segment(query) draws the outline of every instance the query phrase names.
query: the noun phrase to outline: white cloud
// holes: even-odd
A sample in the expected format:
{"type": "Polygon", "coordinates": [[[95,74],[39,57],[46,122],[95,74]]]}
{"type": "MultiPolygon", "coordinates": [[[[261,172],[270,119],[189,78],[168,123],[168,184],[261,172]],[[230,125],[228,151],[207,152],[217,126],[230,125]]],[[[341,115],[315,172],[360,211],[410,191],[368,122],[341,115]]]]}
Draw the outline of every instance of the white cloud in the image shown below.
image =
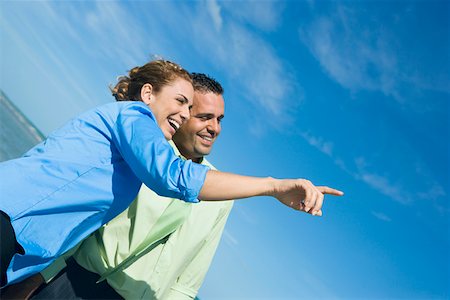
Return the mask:
{"type": "Polygon", "coordinates": [[[387,178],[376,174],[365,172],[364,171],[359,174],[359,178],[370,186],[378,191],[383,194],[402,204],[407,204],[411,202],[411,199],[404,189],[400,186],[394,184],[387,178]]]}
{"type": "Polygon", "coordinates": [[[226,229],[224,229],[223,234],[224,237],[227,244],[232,247],[235,248],[236,245],[237,247],[239,243],[237,239],[226,229]]]}
{"type": "MultiPolygon", "coordinates": [[[[330,300],[335,299],[339,299],[335,294],[330,288],[328,284],[322,280],[319,276],[311,271],[306,271],[306,267],[304,270],[300,270],[300,277],[302,280],[302,282],[298,284],[309,291],[304,294],[307,295],[314,295],[318,299],[328,299],[330,300]]],[[[308,268],[308,270],[312,270],[315,268],[308,268]]]]}
{"type": "Polygon", "coordinates": [[[316,148],[323,153],[331,157],[332,156],[333,148],[333,143],[324,140],[323,138],[319,137],[312,136],[312,135],[306,132],[304,132],[300,134],[310,145],[316,148]]]}
{"type": "MultiPolygon", "coordinates": [[[[377,191],[401,204],[411,204],[414,198],[412,192],[406,188],[400,183],[391,179],[389,175],[382,175],[369,171],[370,164],[365,157],[358,157],[354,160],[356,169],[352,170],[347,165],[344,160],[333,153],[333,143],[325,140],[323,138],[314,136],[309,133],[304,132],[299,134],[313,147],[330,157],[339,168],[350,175],[357,180],[362,181],[377,191]]],[[[436,200],[446,195],[445,191],[440,185],[435,182],[434,181],[430,189],[424,192],[417,192],[417,188],[413,188],[419,198],[431,200],[436,200]]],[[[440,205],[434,205],[439,210],[444,210],[440,205]]],[[[424,186],[429,186],[428,184],[424,184],[424,186]]],[[[430,180],[429,176],[426,177],[430,180]]]]}
{"type": "Polygon", "coordinates": [[[246,210],[244,206],[239,203],[238,203],[234,205],[233,211],[238,214],[241,219],[245,222],[252,225],[256,225],[259,223],[257,218],[256,215],[246,210]]]}
{"type": "MultiPolygon", "coordinates": [[[[25,54],[29,62],[35,65],[35,69],[39,71],[39,75],[46,79],[48,86],[45,87],[47,91],[50,89],[67,99],[77,95],[79,101],[70,103],[73,109],[78,110],[82,110],[81,99],[92,105],[91,97],[85,91],[82,85],[73,77],[73,73],[71,69],[71,65],[64,61],[58,48],[50,40],[40,34],[36,28],[26,21],[26,19],[18,15],[15,19],[21,22],[21,29],[26,31],[29,36],[26,37],[13,25],[5,19],[2,21],[2,29],[4,33],[8,34],[21,51],[25,54]],[[63,76],[64,80],[64,84],[60,84],[55,76],[54,72],[50,71],[47,64],[42,60],[42,53],[38,53],[35,48],[41,48],[46,58],[50,61],[52,68],[56,68],[63,76]]],[[[44,14],[53,15],[47,6],[42,6],[44,14]]],[[[34,11],[35,16],[39,17],[40,13],[34,11]]],[[[60,104],[56,103],[53,107],[54,109],[60,104]]]]}
{"type": "MultiPolygon", "coordinates": [[[[65,99],[74,99],[73,95],[77,93],[77,101],[71,101],[77,106],[81,99],[90,106],[98,103],[86,92],[85,75],[80,67],[70,60],[74,57],[73,44],[79,51],[88,56],[116,62],[122,61],[125,66],[135,66],[139,57],[146,52],[141,46],[140,39],[133,36],[131,32],[138,36],[143,35],[138,25],[133,19],[117,2],[96,2],[88,6],[82,6],[78,3],[64,3],[64,5],[54,2],[33,3],[31,8],[15,15],[15,19],[21,24],[16,28],[12,25],[10,30],[24,51],[31,56],[42,51],[44,59],[40,60],[51,62],[51,68],[57,69],[61,76],[50,76],[49,81],[56,82],[64,89],[71,91],[72,96],[65,99]],[[72,49],[67,49],[68,45],[72,45],[72,49]]],[[[37,65],[42,65],[40,69],[42,74],[50,74],[46,66],[41,64],[38,59],[34,59],[37,65]]]]}
{"type": "MultiPolygon", "coordinates": [[[[312,22],[299,28],[300,39],[320,63],[325,72],[334,80],[352,92],[364,90],[371,91],[378,91],[392,97],[402,103],[411,101],[410,97],[411,93],[427,90],[450,93],[450,80],[448,76],[448,72],[438,67],[434,70],[429,70],[421,60],[421,56],[408,46],[400,44],[395,27],[399,17],[398,15],[390,19],[386,17],[382,18],[363,10],[348,7],[344,4],[338,3],[330,14],[316,17],[312,22]],[[399,54],[412,52],[407,56],[399,54]]],[[[405,13],[402,17],[410,21],[414,18],[405,13]]],[[[448,49],[448,43],[443,45],[444,49],[448,49]]],[[[448,59],[448,56],[444,56],[439,59],[448,59]]],[[[443,64],[448,65],[448,61],[443,64]]]]}
{"type": "Polygon", "coordinates": [[[212,0],[208,0],[207,3],[207,8],[213,20],[216,31],[220,31],[222,27],[222,25],[221,8],[217,2],[218,1],[212,0]]]}
{"type": "Polygon", "coordinates": [[[432,179],[432,175],[427,167],[421,162],[417,161],[415,164],[415,169],[416,175],[421,177],[424,184],[428,188],[424,190],[417,193],[417,195],[420,199],[434,202],[443,197],[444,197],[448,194],[443,187],[439,183],[432,179]]]}
{"type": "Polygon", "coordinates": [[[251,94],[251,99],[268,112],[274,115],[283,115],[286,111],[286,96],[290,89],[289,82],[283,73],[285,72],[280,61],[268,44],[240,26],[234,25],[229,28],[230,45],[232,56],[228,56],[233,62],[232,72],[241,77],[246,81],[245,85],[251,94]]]}
{"type": "Polygon", "coordinates": [[[364,182],[374,189],[381,193],[402,204],[407,204],[411,202],[410,197],[401,186],[393,184],[390,180],[385,177],[366,171],[366,168],[368,164],[365,158],[359,157],[355,159],[356,171],[352,171],[348,168],[343,159],[338,157],[333,154],[333,143],[325,140],[320,137],[316,137],[308,133],[301,133],[300,135],[312,146],[333,159],[334,163],[342,170],[349,174],[357,180],[360,180],[364,182]]]}
{"type": "MultiPolygon", "coordinates": [[[[84,25],[86,30],[89,34],[90,40],[95,41],[96,45],[95,49],[96,53],[92,53],[92,55],[101,56],[111,59],[123,61],[124,65],[131,66],[137,65],[143,53],[147,52],[148,48],[143,45],[144,30],[133,15],[126,10],[117,2],[105,1],[100,1],[95,3],[94,8],[86,11],[81,11],[77,17],[85,22],[78,22],[84,25]]],[[[84,48],[87,50],[90,48],[84,48]]]]}
{"type": "Polygon", "coordinates": [[[383,213],[379,212],[372,211],[371,213],[377,218],[382,221],[387,222],[391,222],[392,220],[392,219],[383,213]]]}
{"type": "Polygon", "coordinates": [[[285,3],[281,1],[270,1],[250,0],[245,1],[227,1],[221,2],[224,9],[237,20],[251,25],[257,28],[267,31],[272,31],[276,29],[282,19],[282,14],[285,7],[285,3]]]}
{"type": "Polygon", "coordinates": [[[421,163],[416,163],[416,174],[395,174],[387,173],[387,168],[382,172],[373,171],[372,163],[365,158],[360,156],[354,159],[354,168],[348,166],[353,164],[350,164],[333,152],[334,143],[328,141],[321,137],[315,136],[310,133],[302,132],[298,134],[305,139],[309,144],[332,159],[336,166],[356,180],[362,181],[378,192],[403,205],[410,205],[420,199],[429,201],[427,205],[431,203],[435,209],[443,214],[448,213],[449,209],[442,204],[442,200],[447,194],[444,188],[434,180],[432,175],[427,171],[425,166],[421,163]],[[412,186],[408,185],[411,178],[416,179],[416,176],[420,176],[422,185],[418,186],[412,186]]]}
{"type": "MultiPolygon", "coordinates": [[[[116,22],[124,20],[124,24],[133,35],[134,43],[124,38],[121,44],[139,49],[138,53],[144,52],[142,45],[163,49],[165,58],[171,54],[188,59],[195,56],[195,60],[201,61],[200,66],[203,64],[220,71],[226,79],[232,82],[233,94],[239,97],[239,101],[250,103],[255,116],[266,126],[277,128],[289,124],[292,120],[290,116],[302,99],[302,93],[300,85],[294,79],[286,64],[279,58],[271,44],[266,41],[240,21],[230,16],[230,9],[239,9],[239,5],[233,8],[227,7],[228,13],[224,13],[224,2],[209,1],[201,2],[194,6],[190,4],[167,2],[151,2],[152,10],[142,10],[138,4],[136,8],[142,11],[145,20],[143,27],[147,28],[145,35],[141,35],[138,25],[132,22],[133,17],[128,14],[120,12],[120,6],[110,10],[118,13],[110,18],[113,20],[108,23],[109,13],[103,12],[94,19],[89,21],[99,33],[95,35],[101,41],[101,33],[107,32],[109,28],[116,28],[116,22]],[[291,97],[294,92],[299,97],[293,101],[291,97]],[[159,14],[151,13],[155,11],[159,14]]],[[[113,37],[109,45],[119,43],[119,38],[113,37]]],[[[114,36],[122,36],[121,30],[116,30],[114,36]]],[[[128,53],[130,57],[135,57],[137,53],[128,53]]],[[[119,52],[106,55],[117,56],[119,52]]],[[[119,51],[116,49],[105,49],[109,51],[119,51]]],[[[99,5],[108,5],[109,1],[99,5]]]]}
{"type": "Polygon", "coordinates": [[[364,182],[374,189],[381,193],[402,204],[407,204],[411,203],[412,199],[410,192],[398,183],[390,179],[388,175],[380,175],[372,171],[367,171],[371,167],[367,159],[363,157],[357,157],[355,160],[356,170],[353,175],[355,178],[364,182]]]}
{"type": "Polygon", "coordinates": [[[399,98],[397,89],[398,65],[396,56],[390,47],[386,33],[380,29],[371,32],[361,27],[353,16],[353,12],[344,7],[339,6],[336,14],[328,17],[319,17],[309,25],[299,30],[301,39],[318,61],[329,76],[345,87],[353,91],[364,90],[378,90],[387,95],[399,98]]]}
{"type": "Polygon", "coordinates": [[[419,193],[418,196],[423,199],[428,200],[436,200],[437,198],[446,196],[446,193],[442,186],[435,182],[427,191],[419,193]]]}
{"type": "Polygon", "coordinates": [[[226,72],[227,76],[234,83],[233,89],[239,93],[266,117],[273,127],[289,122],[289,114],[301,100],[293,101],[287,98],[289,94],[300,89],[298,85],[292,78],[286,67],[274,51],[271,45],[261,38],[238,23],[231,20],[224,20],[220,38],[209,24],[211,19],[210,15],[204,15],[202,10],[198,10],[197,14],[192,16],[191,25],[193,32],[193,43],[201,57],[209,58],[212,64],[219,69],[226,72]]]}

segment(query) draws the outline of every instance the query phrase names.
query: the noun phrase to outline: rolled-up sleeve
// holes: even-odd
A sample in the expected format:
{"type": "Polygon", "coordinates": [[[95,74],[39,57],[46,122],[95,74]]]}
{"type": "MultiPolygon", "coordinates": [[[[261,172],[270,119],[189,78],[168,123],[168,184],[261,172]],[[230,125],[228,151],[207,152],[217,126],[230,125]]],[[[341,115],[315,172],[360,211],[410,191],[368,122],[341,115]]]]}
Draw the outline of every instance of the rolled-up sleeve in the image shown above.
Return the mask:
{"type": "Polygon", "coordinates": [[[185,161],[176,156],[168,142],[165,139],[162,132],[158,126],[152,113],[149,109],[142,104],[141,103],[131,104],[122,110],[119,114],[113,130],[113,142],[120,154],[133,171],[138,178],[153,191],[162,196],[181,199],[187,202],[198,202],[198,196],[205,180],[208,167],[203,165],[197,164],[189,160],[185,161]]]}

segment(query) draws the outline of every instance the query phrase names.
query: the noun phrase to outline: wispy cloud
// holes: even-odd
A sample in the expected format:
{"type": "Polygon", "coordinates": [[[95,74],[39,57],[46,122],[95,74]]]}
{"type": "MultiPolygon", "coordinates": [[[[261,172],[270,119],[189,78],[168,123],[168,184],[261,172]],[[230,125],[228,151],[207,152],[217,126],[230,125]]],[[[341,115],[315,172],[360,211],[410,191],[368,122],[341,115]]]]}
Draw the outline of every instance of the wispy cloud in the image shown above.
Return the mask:
{"type": "Polygon", "coordinates": [[[249,272],[253,271],[246,259],[244,259],[244,257],[241,251],[240,252],[239,242],[228,229],[224,229],[223,234],[224,240],[226,245],[231,252],[234,260],[239,266],[242,270],[244,272],[249,272]]]}
{"type": "MultiPolygon", "coordinates": [[[[275,128],[282,127],[292,122],[291,116],[302,99],[302,89],[287,66],[277,54],[273,46],[263,38],[245,22],[233,14],[238,12],[240,6],[217,1],[200,2],[196,5],[175,2],[152,2],[152,11],[159,11],[158,15],[142,9],[141,4],[136,4],[135,9],[141,10],[145,17],[144,24],[136,24],[129,12],[121,12],[121,4],[117,3],[103,12],[102,4],[108,6],[110,2],[101,2],[93,13],[99,11],[99,15],[95,14],[89,22],[93,24],[95,35],[101,41],[106,38],[114,40],[106,44],[120,44],[136,49],[124,57],[135,57],[144,52],[164,50],[165,57],[184,51],[183,58],[192,57],[192,60],[200,61],[199,65],[207,65],[209,69],[218,70],[229,81],[233,83],[231,93],[242,102],[250,104],[251,110],[257,118],[253,122],[260,122],[275,128]],[[102,36],[108,29],[120,26],[127,28],[126,32],[134,34],[122,38],[122,30],[115,30],[112,37],[102,36]],[[139,25],[147,28],[144,35],[140,33],[139,25]],[[115,24],[120,21],[128,20],[121,24],[115,24]],[[293,93],[298,98],[292,100],[293,93]]],[[[266,11],[267,18],[273,20],[280,20],[281,7],[271,10],[273,4],[262,4],[262,8],[255,4],[254,9],[266,11]]],[[[118,56],[117,49],[104,50],[117,52],[104,52],[109,56],[118,56]]],[[[275,26],[276,21],[271,21],[271,26],[275,26]]],[[[250,5],[247,10],[252,10],[250,5]]]]}
{"type": "Polygon", "coordinates": [[[239,203],[235,203],[233,211],[238,214],[241,219],[245,222],[252,225],[257,225],[259,222],[256,215],[248,211],[244,206],[239,203]]]}
{"type": "Polygon", "coordinates": [[[367,11],[359,11],[344,4],[337,4],[331,14],[319,16],[306,26],[302,26],[299,30],[300,39],[320,63],[325,72],[334,80],[344,87],[354,92],[362,90],[378,91],[392,97],[401,102],[405,101],[411,90],[426,89],[450,93],[450,82],[447,71],[445,74],[434,72],[423,75],[420,71],[420,63],[405,60],[400,54],[411,49],[401,49],[395,36],[395,28],[386,29],[387,24],[395,25],[395,17],[391,20],[373,15],[367,20],[367,11]]]}
{"type": "MultiPolygon", "coordinates": [[[[77,94],[79,100],[83,100],[87,103],[91,103],[91,99],[85,91],[80,83],[75,79],[73,75],[76,71],[71,64],[65,61],[60,48],[55,43],[53,37],[42,36],[37,27],[28,22],[27,18],[31,18],[42,19],[42,23],[48,23],[42,26],[47,26],[55,36],[62,31],[55,31],[51,25],[53,21],[62,26],[66,26],[65,22],[58,23],[58,17],[51,7],[44,3],[42,6],[36,7],[37,9],[32,11],[28,14],[16,16],[16,21],[20,21],[22,30],[26,30],[26,35],[16,30],[15,26],[6,20],[4,20],[3,29],[20,45],[21,49],[37,67],[41,73],[46,75],[50,84],[54,85],[63,94],[71,95],[66,90],[68,85],[73,92],[77,94]],[[51,75],[47,68],[41,61],[37,53],[36,49],[41,49],[44,55],[60,73],[64,79],[64,85],[55,84],[55,77],[51,75]],[[48,20],[43,17],[48,15],[48,20]]],[[[62,41],[64,37],[60,36],[57,40],[62,41]]],[[[73,105],[80,107],[78,102],[73,105]]]]}
{"type": "Polygon", "coordinates": [[[440,197],[446,196],[446,193],[442,186],[436,183],[432,183],[434,184],[430,187],[430,189],[424,192],[419,193],[418,196],[423,199],[428,200],[435,200],[440,197]]]}
{"type": "Polygon", "coordinates": [[[390,48],[385,32],[381,29],[369,31],[362,29],[360,24],[358,24],[353,11],[343,6],[338,6],[335,15],[319,17],[308,26],[299,30],[301,39],[320,63],[329,76],[345,87],[353,91],[364,90],[378,90],[387,95],[398,97],[397,92],[396,81],[398,66],[396,57],[390,48]]]}
{"type": "Polygon", "coordinates": [[[221,8],[217,2],[218,1],[213,0],[209,0],[208,2],[207,0],[207,8],[211,16],[216,30],[219,31],[221,30],[223,21],[222,19],[221,12],[221,8]]]}
{"type": "Polygon", "coordinates": [[[225,72],[235,85],[232,89],[239,91],[243,98],[249,102],[270,121],[272,126],[279,126],[290,121],[288,116],[296,106],[289,99],[288,94],[300,90],[299,84],[295,82],[287,69],[270,44],[232,18],[224,19],[220,38],[217,38],[216,31],[207,25],[213,20],[217,20],[217,12],[221,8],[216,8],[208,11],[206,15],[203,10],[198,10],[197,14],[192,16],[191,24],[194,38],[193,44],[201,57],[210,58],[212,65],[225,72]]]}
{"type": "Polygon", "coordinates": [[[409,204],[412,200],[410,192],[402,186],[397,182],[395,182],[386,175],[380,175],[372,171],[368,171],[369,166],[370,168],[370,163],[368,163],[366,158],[362,157],[355,158],[356,171],[354,175],[355,178],[364,182],[374,189],[381,193],[402,204],[409,204]]]}
{"type": "Polygon", "coordinates": [[[343,159],[333,154],[333,143],[325,140],[323,138],[314,136],[309,133],[301,133],[299,134],[312,146],[316,148],[316,149],[330,157],[339,168],[353,176],[356,179],[364,182],[379,192],[403,204],[407,204],[411,201],[402,187],[392,184],[392,182],[385,177],[369,172],[365,170],[367,164],[364,158],[360,157],[355,160],[357,169],[353,171],[351,171],[343,159]]]}
{"type": "Polygon", "coordinates": [[[84,12],[80,12],[77,17],[84,21],[76,24],[84,24],[86,32],[89,32],[90,38],[96,42],[100,47],[96,47],[96,55],[111,59],[123,61],[125,65],[130,66],[137,65],[144,52],[147,53],[148,48],[143,45],[143,38],[145,35],[142,27],[129,11],[124,9],[119,3],[106,1],[95,2],[94,7],[84,12]]]}
{"type": "Polygon", "coordinates": [[[310,289],[305,295],[314,295],[319,299],[339,299],[334,292],[330,289],[329,285],[321,279],[318,275],[313,273],[311,270],[315,269],[313,268],[304,269],[300,271],[300,278],[303,282],[298,286],[303,286],[304,289],[310,289]]]}
{"type": "Polygon", "coordinates": [[[366,183],[373,188],[381,193],[402,204],[410,204],[411,200],[409,193],[406,192],[404,188],[398,185],[393,184],[388,178],[375,174],[363,171],[361,171],[357,176],[358,178],[366,183]]]}
{"type": "Polygon", "coordinates": [[[267,31],[275,30],[282,20],[282,14],[285,7],[285,3],[281,1],[266,1],[250,0],[248,1],[227,1],[221,2],[221,4],[227,12],[233,16],[237,20],[243,22],[260,29],[267,31]]]}
{"type": "Polygon", "coordinates": [[[234,53],[234,60],[232,72],[242,78],[246,81],[247,88],[251,94],[252,101],[255,101],[258,106],[262,107],[268,112],[276,116],[280,116],[286,112],[286,97],[290,89],[289,80],[283,76],[284,70],[282,63],[267,43],[240,26],[230,26],[228,35],[230,39],[231,52],[234,53]]]}
{"type": "MultiPolygon", "coordinates": [[[[361,156],[354,159],[354,161],[347,161],[335,153],[334,154],[335,143],[328,141],[321,137],[315,136],[310,133],[302,132],[298,134],[305,139],[310,145],[326,155],[342,170],[353,177],[354,179],[365,183],[378,192],[403,205],[410,205],[415,203],[419,200],[427,200],[428,204],[432,204],[436,210],[443,214],[447,214],[450,210],[441,202],[447,194],[444,188],[433,179],[432,175],[427,172],[425,166],[421,163],[416,163],[416,173],[406,174],[392,174],[392,170],[389,172],[387,168],[383,168],[377,167],[378,171],[373,170],[373,163],[368,161],[367,158],[361,156]],[[414,178],[414,183],[417,177],[421,178],[422,186],[407,184],[410,182],[410,178],[414,178]]],[[[419,160],[416,154],[415,159],[419,160]]]]}
{"type": "MultiPolygon", "coordinates": [[[[37,56],[32,53],[41,53],[46,59],[52,63],[51,67],[57,69],[60,76],[51,75],[48,82],[53,82],[67,90],[73,96],[64,99],[74,99],[73,95],[77,94],[77,101],[71,101],[75,106],[83,100],[91,106],[98,103],[93,103],[93,97],[86,92],[86,74],[81,74],[81,68],[70,59],[75,56],[88,56],[116,63],[122,61],[123,65],[130,66],[136,65],[138,61],[146,52],[143,48],[139,38],[135,38],[130,32],[138,36],[144,35],[139,25],[127,11],[121,8],[117,2],[96,2],[84,4],[66,2],[64,6],[56,2],[40,2],[30,4],[32,8],[15,14],[15,18],[6,18],[12,22],[20,22],[20,26],[14,26],[5,21],[7,28],[19,43],[26,54],[37,56]],[[76,49],[67,49],[68,45],[76,45],[76,49]],[[41,33],[45,31],[45,36],[41,33]]],[[[40,69],[43,74],[49,73],[43,65],[40,69]]],[[[39,59],[34,59],[37,65],[39,59]]]]}
{"type": "Polygon", "coordinates": [[[374,216],[378,219],[385,222],[390,222],[393,220],[385,214],[381,212],[377,212],[373,211],[371,212],[373,216],[374,216]]]}
{"type": "Polygon", "coordinates": [[[229,246],[234,247],[238,245],[239,243],[237,239],[226,229],[224,229],[223,234],[224,237],[227,244],[229,244],[229,246]]]}
{"type": "Polygon", "coordinates": [[[332,155],[333,147],[333,143],[328,141],[326,141],[322,138],[320,137],[316,137],[307,132],[303,132],[299,134],[312,146],[316,148],[321,152],[331,157],[332,155]]]}

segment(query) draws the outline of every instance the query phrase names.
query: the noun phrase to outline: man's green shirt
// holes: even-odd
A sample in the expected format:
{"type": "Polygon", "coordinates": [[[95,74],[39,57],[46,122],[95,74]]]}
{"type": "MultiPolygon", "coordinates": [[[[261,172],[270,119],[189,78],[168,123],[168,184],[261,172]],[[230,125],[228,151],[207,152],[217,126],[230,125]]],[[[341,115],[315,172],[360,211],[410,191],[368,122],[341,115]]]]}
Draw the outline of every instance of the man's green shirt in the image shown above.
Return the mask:
{"type": "MultiPolygon", "coordinates": [[[[227,219],[234,201],[201,202],[194,204],[185,203],[180,201],[180,209],[191,209],[189,215],[178,229],[167,237],[160,240],[155,247],[141,256],[132,264],[126,268],[108,276],[105,280],[121,295],[127,299],[194,299],[203,281],[219,242],[227,219]]],[[[142,184],[140,192],[130,207],[123,212],[84,241],[73,256],[78,263],[86,269],[101,275],[112,268],[116,267],[134,251],[142,242],[160,217],[173,199],[161,197],[142,184]]],[[[41,273],[48,282],[64,265],[64,261],[60,260],[41,273]]],[[[201,163],[215,169],[205,158],[201,163]]]]}

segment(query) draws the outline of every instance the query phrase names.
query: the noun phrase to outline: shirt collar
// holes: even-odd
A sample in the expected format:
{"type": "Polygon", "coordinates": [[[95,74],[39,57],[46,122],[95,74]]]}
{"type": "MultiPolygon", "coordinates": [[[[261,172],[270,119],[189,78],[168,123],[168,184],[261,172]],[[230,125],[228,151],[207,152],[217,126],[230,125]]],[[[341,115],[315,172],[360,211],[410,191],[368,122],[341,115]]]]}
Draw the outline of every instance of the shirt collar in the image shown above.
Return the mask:
{"type": "MultiPolygon", "coordinates": [[[[176,155],[181,158],[186,160],[186,157],[183,156],[178,149],[175,144],[171,139],[169,142],[169,143],[172,147],[176,155]]],[[[204,160],[203,156],[198,164],[202,164],[204,160]]]]}

